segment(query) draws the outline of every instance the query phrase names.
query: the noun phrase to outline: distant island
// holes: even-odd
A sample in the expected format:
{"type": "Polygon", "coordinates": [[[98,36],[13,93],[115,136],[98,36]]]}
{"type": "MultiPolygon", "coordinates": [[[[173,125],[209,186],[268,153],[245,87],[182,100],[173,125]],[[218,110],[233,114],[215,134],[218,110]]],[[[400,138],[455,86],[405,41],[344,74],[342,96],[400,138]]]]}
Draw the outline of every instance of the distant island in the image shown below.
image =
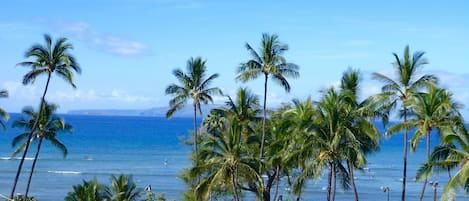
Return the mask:
{"type": "MultiPolygon", "coordinates": [[[[128,109],[94,109],[72,110],[68,111],[67,114],[78,115],[82,115],[115,116],[146,116],[165,117],[168,107],[156,107],[148,109],[139,109],[141,110],[135,109],[136,110],[128,109]]],[[[183,108],[176,113],[175,113],[174,117],[193,117],[193,109],[192,105],[188,105],[183,108]]],[[[218,107],[222,105],[209,104],[211,105],[206,105],[202,106],[202,111],[204,116],[208,114],[211,109],[218,107]]]]}

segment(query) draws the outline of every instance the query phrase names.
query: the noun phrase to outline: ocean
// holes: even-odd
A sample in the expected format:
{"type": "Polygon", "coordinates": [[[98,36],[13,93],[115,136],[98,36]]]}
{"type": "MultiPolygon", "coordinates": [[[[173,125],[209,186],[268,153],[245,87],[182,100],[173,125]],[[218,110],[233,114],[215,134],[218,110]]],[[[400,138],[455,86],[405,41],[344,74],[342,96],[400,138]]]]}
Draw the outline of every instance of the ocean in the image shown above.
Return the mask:
{"type": "MultiPolygon", "coordinates": [[[[73,185],[80,184],[85,180],[98,179],[100,183],[109,184],[109,178],[111,174],[117,175],[122,173],[132,175],[139,188],[143,188],[150,183],[154,192],[164,193],[168,199],[182,200],[181,192],[186,189],[185,183],[177,177],[184,168],[190,167],[189,155],[193,147],[184,144],[182,138],[189,138],[188,131],[192,129],[192,118],[175,118],[168,120],[162,117],[122,116],[97,116],[59,115],[74,127],[73,134],[60,134],[58,138],[67,146],[69,155],[65,158],[47,142],[43,145],[32,181],[30,194],[42,201],[51,201],[62,200],[72,188],[73,185]]],[[[364,170],[355,172],[357,186],[360,198],[362,201],[386,200],[387,195],[380,187],[390,187],[390,200],[399,200],[401,195],[402,159],[403,135],[396,135],[389,138],[382,138],[380,151],[368,156],[368,165],[364,170]]],[[[0,194],[9,195],[19,160],[10,158],[12,151],[11,140],[23,130],[12,129],[10,125],[20,114],[12,114],[5,131],[0,131],[0,194]]],[[[408,200],[416,200],[420,192],[422,183],[413,181],[418,168],[425,159],[425,145],[423,141],[414,153],[409,154],[408,163],[408,173],[407,194],[408,200]]],[[[309,182],[304,191],[303,200],[325,200],[325,188],[328,177],[324,177],[315,183],[309,182]]],[[[447,180],[447,172],[435,173],[429,181],[439,181],[440,185],[437,189],[438,194],[442,193],[443,185],[447,180]]],[[[344,191],[338,186],[336,200],[353,200],[353,191],[344,191]]],[[[23,172],[16,191],[24,193],[28,172],[23,172]]],[[[35,149],[31,149],[24,166],[26,171],[30,168],[35,149]]],[[[281,185],[279,193],[285,199],[290,197],[289,189],[281,185]]],[[[433,196],[433,189],[428,185],[426,192],[427,201],[433,196]]],[[[438,144],[437,137],[433,133],[432,146],[438,144]]],[[[469,197],[460,193],[458,198],[463,200],[469,197]]],[[[249,194],[243,200],[252,200],[249,194]]]]}

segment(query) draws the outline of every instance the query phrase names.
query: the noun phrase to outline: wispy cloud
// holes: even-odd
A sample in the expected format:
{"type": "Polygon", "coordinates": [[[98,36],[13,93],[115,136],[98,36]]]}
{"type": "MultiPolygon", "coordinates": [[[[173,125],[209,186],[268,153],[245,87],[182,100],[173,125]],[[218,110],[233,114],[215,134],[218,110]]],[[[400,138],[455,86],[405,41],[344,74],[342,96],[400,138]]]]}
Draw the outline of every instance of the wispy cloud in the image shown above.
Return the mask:
{"type": "Polygon", "coordinates": [[[118,89],[113,89],[107,92],[97,92],[92,89],[87,90],[83,90],[67,91],[68,92],[61,91],[57,91],[51,94],[51,98],[64,101],[72,102],[76,101],[93,103],[91,102],[115,102],[135,104],[141,104],[145,105],[149,103],[156,103],[156,98],[130,94],[124,90],[118,89]]]}
{"type": "Polygon", "coordinates": [[[136,41],[130,40],[116,35],[103,32],[99,31],[95,29],[89,24],[85,22],[74,22],[58,20],[54,20],[40,19],[39,21],[49,25],[53,27],[58,31],[63,33],[85,43],[90,46],[106,52],[112,54],[119,56],[137,56],[148,55],[151,49],[143,43],[136,41]]]}

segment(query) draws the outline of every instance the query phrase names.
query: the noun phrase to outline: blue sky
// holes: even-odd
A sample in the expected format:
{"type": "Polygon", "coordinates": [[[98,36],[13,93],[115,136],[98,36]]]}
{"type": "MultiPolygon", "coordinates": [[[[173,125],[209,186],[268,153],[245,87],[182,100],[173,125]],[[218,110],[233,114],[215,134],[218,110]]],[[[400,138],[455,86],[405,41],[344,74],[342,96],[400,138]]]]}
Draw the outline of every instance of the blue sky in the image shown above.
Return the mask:
{"type": "MultiPolygon", "coordinates": [[[[220,77],[213,84],[222,88],[225,93],[233,95],[240,86],[249,86],[255,93],[262,94],[261,79],[243,84],[235,82],[235,70],[239,63],[250,58],[244,46],[246,42],[257,48],[263,32],[278,34],[281,41],[289,45],[290,49],[285,55],[288,60],[300,66],[300,79],[290,80],[292,91],[288,94],[274,83],[270,83],[269,104],[273,105],[288,101],[293,98],[318,97],[318,90],[337,84],[342,73],[349,67],[360,69],[364,75],[363,97],[378,92],[380,84],[369,80],[370,73],[379,72],[392,76],[393,51],[400,54],[408,43],[412,51],[424,50],[430,63],[423,69],[423,73],[433,73],[439,76],[443,85],[451,90],[459,102],[469,105],[469,90],[466,81],[469,77],[469,67],[466,59],[469,55],[469,4],[465,1],[405,1],[401,0],[387,1],[226,1],[160,0],[34,1],[19,0],[2,2],[0,9],[0,69],[0,88],[10,90],[10,98],[0,100],[0,107],[12,112],[17,112],[27,105],[37,105],[45,80],[40,78],[31,86],[21,86],[21,79],[28,69],[14,65],[25,60],[24,53],[33,43],[43,43],[43,33],[50,33],[54,38],[66,36],[76,49],[72,50],[84,72],[76,77],[77,90],[71,87],[57,77],[53,78],[47,99],[60,105],[62,112],[75,109],[143,109],[167,105],[170,97],[164,95],[164,88],[175,80],[170,72],[175,68],[185,68],[186,61],[191,57],[201,56],[206,59],[209,73],[219,73],[220,77]]],[[[215,99],[220,103],[224,101],[222,96],[215,99]]],[[[466,117],[469,110],[465,108],[466,117]]]]}

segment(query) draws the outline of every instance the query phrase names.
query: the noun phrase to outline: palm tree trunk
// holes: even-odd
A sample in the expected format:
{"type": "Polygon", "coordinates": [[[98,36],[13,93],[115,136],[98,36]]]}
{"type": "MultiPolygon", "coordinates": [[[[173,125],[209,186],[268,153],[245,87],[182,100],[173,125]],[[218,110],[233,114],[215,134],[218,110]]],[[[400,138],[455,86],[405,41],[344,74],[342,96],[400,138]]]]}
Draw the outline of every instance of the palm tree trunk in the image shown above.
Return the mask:
{"type": "Polygon", "coordinates": [[[327,194],[327,199],[325,200],[330,201],[331,201],[331,194],[332,178],[332,163],[329,163],[328,178],[327,194]]]}
{"type": "Polygon", "coordinates": [[[451,172],[449,165],[447,168],[447,173],[450,181],[452,178],[451,174],[450,170],[451,172]]]}
{"type": "MultiPolygon", "coordinates": [[[[428,130],[427,133],[427,147],[426,145],[427,151],[427,163],[429,162],[430,158],[430,131],[432,130],[428,130]]],[[[428,179],[426,176],[424,179],[424,181],[421,193],[419,199],[421,201],[423,200],[424,194],[425,192],[428,179]]]]}
{"type": "MultiPolygon", "coordinates": [[[[407,158],[408,140],[408,131],[406,126],[404,129],[404,147],[403,160],[404,166],[403,173],[402,192],[402,198],[401,196],[402,201],[405,201],[406,182],[407,168],[407,158]]],[[[404,105],[404,123],[408,122],[407,121],[407,109],[404,105]]]]}
{"type": "Polygon", "coordinates": [[[263,200],[266,201],[270,201],[271,194],[269,193],[271,193],[271,189],[273,185],[273,183],[275,179],[275,175],[273,175],[267,174],[267,180],[264,191],[263,192],[263,200]]]}
{"type": "Polygon", "coordinates": [[[38,157],[40,152],[43,139],[44,138],[40,138],[37,146],[37,149],[34,160],[33,161],[32,168],[31,166],[31,171],[29,177],[25,194],[25,198],[28,198],[29,191],[31,182],[35,167],[38,157]]]}
{"type": "Polygon", "coordinates": [[[274,197],[274,201],[278,200],[277,199],[279,186],[280,180],[280,165],[277,165],[276,172],[276,187],[274,197]]]}
{"type": "MultiPolygon", "coordinates": [[[[262,178],[262,162],[264,150],[265,133],[266,117],[266,106],[267,92],[267,88],[268,74],[265,74],[264,91],[263,109],[263,113],[262,130],[262,135],[260,151],[259,169],[259,173],[261,176],[262,178]]],[[[269,198],[268,198],[270,201],[270,191],[269,194],[269,198]]],[[[263,193],[263,197],[265,194],[266,193],[263,193]]],[[[265,201],[265,198],[264,199],[265,201]]]]}
{"type": "Polygon", "coordinates": [[[347,163],[350,175],[351,183],[352,187],[354,191],[354,195],[355,201],[359,201],[359,199],[357,189],[355,184],[354,177],[353,165],[351,161],[349,160],[347,160],[347,163]]]}
{"type": "Polygon", "coordinates": [[[234,172],[233,170],[232,183],[232,185],[234,193],[234,199],[235,201],[239,201],[239,197],[238,193],[237,184],[236,176],[237,172],[237,167],[234,172]]]}
{"type": "Polygon", "coordinates": [[[300,201],[301,198],[302,188],[303,183],[300,184],[300,189],[298,191],[298,195],[296,201],[300,201]]]}
{"type": "Polygon", "coordinates": [[[267,92],[267,88],[268,74],[265,74],[264,91],[263,109],[263,114],[262,131],[262,138],[260,150],[260,158],[262,161],[264,151],[265,135],[266,117],[266,108],[267,92]]]}
{"type": "MultiPolygon", "coordinates": [[[[15,178],[11,192],[10,197],[10,199],[13,199],[17,184],[24,162],[25,158],[26,158],[30,143],[31,140],[33,136],[34,131],[35,131],[39,124],[39,118],[37,118],[32,128],[27,140],[24,152],[20,161],[15,178]]],[[[42,108],[44,107],[45,101],[45,97],[47,92],[51,77],[51,73],[49,72],[45,88],[42,96],[41,101],[38,117],[42,116],[42,112],[43,112],[42,108]]]]}
{"type": "Polygon", "coordinates": [[[336,183],[337,179],[336,177],[337,173],[336,166],[334,163],[333,168],[333,187],[332,194],[331,198],[332,196],[332,201],[335,201],[336,187],[336,183]]]}
{"type": "MultiPolygon", "coordinates": [[[[195,157],[194,161],[196,168],[198,165],[198,159],[199,161],[198,155],[198,151],[197,136],[198,138],[197,131],[197,109],[195,101],[193,104],[193,113],[194,117],[193,121],[194,131],[193,139],[194,147],[195,157]]],[[[198,185],[200,181],[200,178],[198,174],[196,177],[196,185],[198,185]]]]}

